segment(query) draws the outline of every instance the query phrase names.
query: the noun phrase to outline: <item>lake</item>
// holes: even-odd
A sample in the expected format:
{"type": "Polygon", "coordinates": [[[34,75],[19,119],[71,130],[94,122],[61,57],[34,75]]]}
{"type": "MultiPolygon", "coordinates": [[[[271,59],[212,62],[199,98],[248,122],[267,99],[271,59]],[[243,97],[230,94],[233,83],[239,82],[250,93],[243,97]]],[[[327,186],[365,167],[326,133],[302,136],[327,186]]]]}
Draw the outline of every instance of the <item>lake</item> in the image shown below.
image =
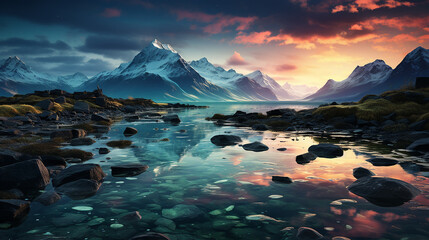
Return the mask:
{"type": "MultiPolygon", "coordinates": [[[[365,161],[371,157],[410,158],[405,152],[394,151],[380,143],[367,141],[350,142],[342,138],[331,140],[345,149],[344,156],[332,159],[321,158],[304,165],[296,164],[295,157],[306,152],[309,146],[326,140],[311,136],[292,133],[267,131],[263,132],[229,126],[218,126],[204,119],[216,113],[231,114],[238,110],[249,112],[265,112],[272,109],[287,107],[297,109],[313,108],[321,103],[282,102],[271,103],[261,102],[256,103],[200,103],[211,107],[204,109],[191,109],[176,112],[183,122],[176,126],[161,122],[142,120],[131,122],[122,121],[113,125],[109,133],[94,138],[97,142],[92,145],[78,148],[95,153],[95,157],[87,162],[100,164],[107,175],[97,195],[81,200],[73,200],[65,197],[48,207],[33,201],[30,212],[25,222],[15,228],[0,231],[0,239],[124,239],[150,231],[165,233],[172,239],[295,239],[296,230],[303,226],[314,228],[329,239],[335,236],[343,236],[352,239],[429,239],[429,179],[404,165],[376,167],[365,161]],[[349,192],[346,187],[354,181],[352,169],[360,166],[370,169],[377,175],[400,179],[414,185],[422,191],[421,195],[399,207],[383,207],[377,206],[349,192]],[[269,150],[264,152],[246,151],[238,145],[221,148],[209,142],[212,136],[225,133],[240,136],[244,143],[260,141],[269,146],[269,150]],[[149,169],[140,175],[132,177],[112,177],[110,166],[125,163],[143,163],[149,165],[149,169]],[[133,141],[132,147],[124,149],[112,149],[108,155],[98,155],[97,147],[105,147],[106,141],[125,139],[133,141]],[[162,217],[171,215],[172,209],[182,204],[193,207],[185,214],[192,216],[196,211],[200,217],[172,221],[162,217]],[[120,220],[122,216],[137,210],[143,219],[124,223],[120,220]],[[273,175],[287,176],[294,180],[293,184],[283,184],[270,181],[273,175]],[[130,137],[123,136],[123,130],[128,126],[138,129],[138,133],[130,137]],[[266,219],[245,218],[252,215],[265,215],[266,219]],[[349,199],[338,204],[338,199],[349,199]],[[277,151],[284,147],[287,151],[277,151]]],[[[45,191],[53,189],[50,184],[45,191]]]]}

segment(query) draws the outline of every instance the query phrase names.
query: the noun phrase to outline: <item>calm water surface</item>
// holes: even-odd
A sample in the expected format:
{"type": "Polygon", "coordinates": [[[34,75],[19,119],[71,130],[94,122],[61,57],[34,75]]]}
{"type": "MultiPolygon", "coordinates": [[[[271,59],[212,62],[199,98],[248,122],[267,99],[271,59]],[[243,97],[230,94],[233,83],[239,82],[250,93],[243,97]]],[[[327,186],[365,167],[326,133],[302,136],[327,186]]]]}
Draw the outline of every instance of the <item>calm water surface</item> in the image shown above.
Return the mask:
{"type": "Polygon", "coordinates": [[[123,121],[114,125],[109,133],[105,135],[108,139],[98,139],[94,145],[81,148],[97,155],[87,163],[99,163],[108,175],[96,196],[81,200],[72,200],[66,197],[50,206],[44,206],[36,202],[32,202],[30,214],[24,223],[12,229],[0,231],[0,239],[126,239],[137,234],[152,231],[167,233],[173,239],[295,239],[296,229],[302,226],[313,227],[330,239],[335,236],[343,236],[353,239],[429,239],[429,180],[425,176],[405,170],[399,165],[384,167],[375,167],[364,160],[377,156],[402,158],[407,156],[399,152],[391,152],[389,148],[369,142],[356,143],[339,140],[334,141],[345,149],[343,157],[332,159],[319,158],[306,165],[300,165],[295,162],[296,155],[307,152],[308,147],[322,140],[316,138],[288,133],[254,131],[247,128],[221,127],[203,119],[216,113],[231,114],[238,110],[249,112],[264,112],[271,109],[285,107],[300,109],[314,107],[313,103],[284,102],[280,103],[214,103],[207,109],[197,109],[178,112],[182,122],[178,127],[161,122],[140,121],[131,123],[123,121]],[[413,184],[424,192],[419,197],[399,207],[379,207],[349,192],[345,187],[353,182],[352,169],[359,166],[370,169],[378,175],[400,179],[413,184]],[[168,227],[155,223],[162,215],[162,210],[171,208],[178,204],[193,204],[205,213],[203,218],[196,221],[178,222],[168,227]],[[240,146],[218,148],[210,142],[211,136],[226,133],[240,136],[245,143],[259,140],[270,147],[269,151],[256,153],[243,150],[240,146]],[[112,177],[110,173],[111,165],[137,162],[151,166],[147,172],[134,177],[112,177]],[[114,149],[107,155],[98,155],[97,147],[104,147],[106,142],[119,139],[133,140],[133,147],[126,149],[114,149]],[[140,221],[123,225],[116,229],[112,228],[122,215],[133,211],[139,211],[142,217],[140,221]],[[278,184],[271,181],[272,174],[288,176],[295,181],[291,184],[278,184]],[[279,221],[248,221],[246,215],[263,214],[279,221]],[[139,133],[127,139],[121,134],[127,125],[138,129],[139,133]],[[331,201],[340,199],[355,199],[357,203],[346,203],[341,206],[331,205],[331,201]],[[78,206],[92,207],[92,211],[79,211],[72,208],[78,206]],[[283,152],[276,150],[283,147],[288,149],[283,152]],[[166,138],[170,141],[159,141],[166,138]]]}

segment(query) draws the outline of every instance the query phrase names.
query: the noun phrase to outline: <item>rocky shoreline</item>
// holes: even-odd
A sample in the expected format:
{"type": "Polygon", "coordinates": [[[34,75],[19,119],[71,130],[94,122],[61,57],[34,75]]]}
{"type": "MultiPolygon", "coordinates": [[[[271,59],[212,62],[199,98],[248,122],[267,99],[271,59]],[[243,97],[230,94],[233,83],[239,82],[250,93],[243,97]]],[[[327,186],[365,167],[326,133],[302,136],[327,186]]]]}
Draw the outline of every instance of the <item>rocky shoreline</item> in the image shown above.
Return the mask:
{"type": "MultiPolygon", "coordinates": [[[[0,118],[0,228],[5,229],[15,227],[24,221],[29,211],[31,201],[37,201],[45,205],[53,204],[65,195],[72,199],[82,199],[94,195],[98,190],[106,175],[98,164],[84,164],[83,162],[92,158],[93,153],[77,149],[62,149],[63,146],[75,146],[92,145],[95,141],[87,135],[99,137],[110,130],[110,126],[116,121],[125,120],[131,122],[139,120],[162,121],[172,124],[179,124],[181,119],[175,114],[164,115],[159,113],[169,111],[192,108],[204,108],[200,106],[185,104],[159,104],[147,99],[115,99],[105,96],[100,89],[90,92],[82,92],[68,93],[62,90],[40,91],[25,95],[17,95],[13,97],[0,99],[1,115],[9,115],[0,118]],[[51,180],[55,191],[39,192],[48,185],[51,180]],[[20,113],[23,105],[28,112],[20,113]],[[72,163],[83,163],[76,165],[72,163]]],[[[112,166],[112,174],[116,176],[134,176],[146,171],[148,165],[126,165],[112,166]]],[[[106,147],[99,148],[98,154],[105,154],[109,152],[109,148],[121,148],[130,146],[133,142],[126,140],[114,140],[107,143],[106,147]]],[[[127,126],[124,132],[125,137],[138,133],[136,129],[127,126]]]]}

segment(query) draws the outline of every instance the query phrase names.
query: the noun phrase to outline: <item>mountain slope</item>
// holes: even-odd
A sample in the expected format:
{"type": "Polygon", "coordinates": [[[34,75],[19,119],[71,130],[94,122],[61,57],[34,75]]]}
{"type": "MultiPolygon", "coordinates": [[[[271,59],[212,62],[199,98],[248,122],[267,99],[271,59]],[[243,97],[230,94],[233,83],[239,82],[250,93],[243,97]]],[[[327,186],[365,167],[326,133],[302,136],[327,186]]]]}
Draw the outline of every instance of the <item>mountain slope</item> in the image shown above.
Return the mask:
{"type": "Polygon", "coordinates": [[[59,76],[57,81],[63,84],[68,85],[73,88],[77,87],[87,81],[88,81],[88,77],[82,73],[78,72],[76,73],[71,75],[59,76]]]}
{"type": "Polygon", "coordinates": [[[349,101],[359,99],[365,95],[370,91],[384,82],[385,82],[392,72],[392,68],[386,64],[383,60],[376,60],[361,67],[362,66],[357,66],[351,74],[343,81],[339,82],[329,79],[325,85],[315,93],[305,99],[321,101],[349,101]]]}
{"type": "Polygon", "coordinates": [[[267,75],[258,70],[251,73],[245,76],[255,81],[260,85],[269,89],[274,92],[277,97],[281,100],[286,100],[296,98],[296,96],[294,96],[288,92],[282,87],[273,79],[267,75]]]}
{"type": "Polygon", "coordinates": [[[43,90],[59,88],[66,89],[68,86],[57,81],[56,77],[48,74],[40,73],[34,71],[22,61],[18,57],[14,57],[10,57],[4,61],[0,66],[0,96],[10,96],[18,93],[22,94],[32,92],[36,90],[43,90]]]}
{"type": "Polygon", "coordinates": [[[274,93],[270,89],[263,87],[255,81],[243,75],[236,72],[235,70],[231,69],[227,71],[221,67],[215,66],[209,62],[205,57],[201,59],[196,61],[192,61],[190,64],[200,75],[209,81],[217,85],[227,89],[232,92],[237,100],[265,100],[274,101],[278,99],[274,93]]]}
{"type": "Polygon", "coordinates": [[[210,82],[202,77],[168,44],[163,44],[155,39],[151,44],[144,49],[129,63],[123,64],[113,71],[107,72],[103,72],[95,76],[85,83],[78,87],[82,89],[91,89],[100,86],[107,95],[115,97],[128,97],[126,96],[149,98],[158,101],[216,101],[233,100],[234,96],[229,91],[210,82]]]}
{"type": "Polygon", "coordinates": [[[292,85],[287,82],[282,85],[282,86],[290,95],[296,99],[302,99],[306,97],[315,93],[318,89],[317,87],[309,86],[308,86],[304,84],[296,85],[292,85]]]}

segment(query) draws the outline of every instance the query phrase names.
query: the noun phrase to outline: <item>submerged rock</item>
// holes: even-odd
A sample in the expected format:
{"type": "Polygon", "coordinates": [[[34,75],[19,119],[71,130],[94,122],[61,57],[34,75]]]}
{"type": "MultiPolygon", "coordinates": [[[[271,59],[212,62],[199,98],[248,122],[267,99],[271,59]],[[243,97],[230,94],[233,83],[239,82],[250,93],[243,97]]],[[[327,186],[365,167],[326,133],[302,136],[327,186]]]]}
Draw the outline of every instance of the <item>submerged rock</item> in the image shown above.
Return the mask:
{"type": "Polygon", "coordinates": [[[171,239],[164,235],[159,233],[149,232],[144,234],[135,236],[130,239],[131,240],[169,240],[171,239]]]}
{"type": "Polygon", "coordinates": [[[82,164],[80,165],[75,165],[65,169],[52,180],[53,186],[56,187],[66,183],[81,179],[88,179],[98,181],[102,180],[106,175],[98,164],[82,164]]]}
{"type": "Polygon", "coordinates": [[[173,124],[179,124],[181,121],[177,114],[169,114],[171,115],[166,115],[162,117],[163,121],[165,122],[169,122],[173,124]]]}
{"type": "Polygon", "coordinates": [[[300,240],[325,240],[326,238],[321,234],[317,231],[311,228],[307,227],[300,227],[298,230],[296,237],[300,240]]]}
{"type": "Polygon", "coordinates": [[[313,153],[319,157],[328,158],[334,158],[338,157],[343,156],[343,152],[342,148],[336,145],[330,144],[320,144],[316,145],[313,145],[309,147],[308,151],[313,153]]]}
{"type": "Polygon", "coordinates": [[[0,167],[0,190],[7,190],[15,188],[19,189],[23,191],[32,191],[42,189],[48,184],[50,180],[49,173],[48,169],[44,165],[39,159],[34,159],[20,162],[0,167]]]}
{"type": "Polygon", "coordinates": [[[364,198],[370,202],[376,205],[386,207],[390,207],[399,206],[412,199],[421,193],[421,191],[412,185],[403,181],[396,179],[384,177],[364,177],[360,178],[348,186],[348,190],[353,193],[364,198]]]}
{"type": "Polygon", "coordinates": [[[41,195],[37,197],[34,201],[39,202],[44,205],[46,206],[51,205],[60,200],[61,198],[61,196],[57,193],[54,191],[48,191],[41,194],[41,195]]]}
{"type": "Polygon", "coordinates": [[[365,161],[372,163],[371,164],[374,166],[392,166],[397,164],[398,162],[397,160],[385,158],[372,158],[365,161]]]}
{"type": "Polygon", "coordinates": [[[138,211],[134,211],[126,214],[121,217],[120,216],[119,222],[124,224],[128,224],[137,222],[141,220],[142,218],[142,217],[138,211]]]}
{"type": "Polygon", "coordinates": [[[216,135],[211,138],[211,142],[217,146],[230,146],[235,145],[242,141],[240,137],[233,135],[216,135]]]}
{"type": "Polygon", "coordinates": [[[254,143],[245,144],[242,146],[244,150],[258,152],[266,151],[270,148],[264,144],[260,142],[252,142],[254,143]]]}
{"type": "Polygon", "coordinates": [[[311,162],[311,161],[316,159],[317,157],[317,155],[311,152],[310,152],[296,156],[296,162],[299,164],[306,164],[311,162]]]}
{"type": "Polygon", "coordinates": [[[138,130],[136,128],[130,127],[126,127],[126,128],[123,133],[125,136],[130,136],[134,135],[138,133],[138,130]]]}
{"type": "Polygon", "coordinates": [[[11,200],[0,200],[0,228],[10,228],[18,225],[23,222],[23,221],[28,214],[30,210],[30,202],[21,200],[13,199],[9,199],[11,200]]]}
{"type": "Polygon", "coordinates": [[[264,131],[269,129],[267,125],[263,124],[256,124],[252,126],[252,129],[258,131],[264,131]]]}
{"type": "Polygon", "coordinates": [[[112,174],[112,176],[117,177],[129,177],[138,175],[144,172],[148,169],[148,165],[138,164],[122,164],[124,165],[111,166],[112,174]]]}
{"type": "Polygon", "coordinates": [[[170,209],[163,209],[162,212],[162,216],[169,219],[176,221],[183,222],[194,220],[202,216],[203,212],[197,207],[198,206],[192,205],[179,204],[170,209]]]}
{"type": "Polygon", "coordinates": [[[420,139],[414,142],[406,148],[409,150],[420,151],[424,152],[428,152],[429,150],[429,138],[422,138],[424,139],[420,139]]]}
{"type": "Polygon", "coordinates": [[[357,167],[359,168],[354,168],[353,171],[353,176],[357,179],[364,177],[370,177],[376,175],[373,172],[367,169],[362,167],[357,167]]]}
{"type": "Polygon", "coordinates": [[[95,195],[101,185],[100,183],[94,180],[86,179],[81,179],[74,181],[63,184],[60,186],[55,188],[56,191],[69,197],[70,198],[75,200],[84,199],[92,196],[95,195]]]}

